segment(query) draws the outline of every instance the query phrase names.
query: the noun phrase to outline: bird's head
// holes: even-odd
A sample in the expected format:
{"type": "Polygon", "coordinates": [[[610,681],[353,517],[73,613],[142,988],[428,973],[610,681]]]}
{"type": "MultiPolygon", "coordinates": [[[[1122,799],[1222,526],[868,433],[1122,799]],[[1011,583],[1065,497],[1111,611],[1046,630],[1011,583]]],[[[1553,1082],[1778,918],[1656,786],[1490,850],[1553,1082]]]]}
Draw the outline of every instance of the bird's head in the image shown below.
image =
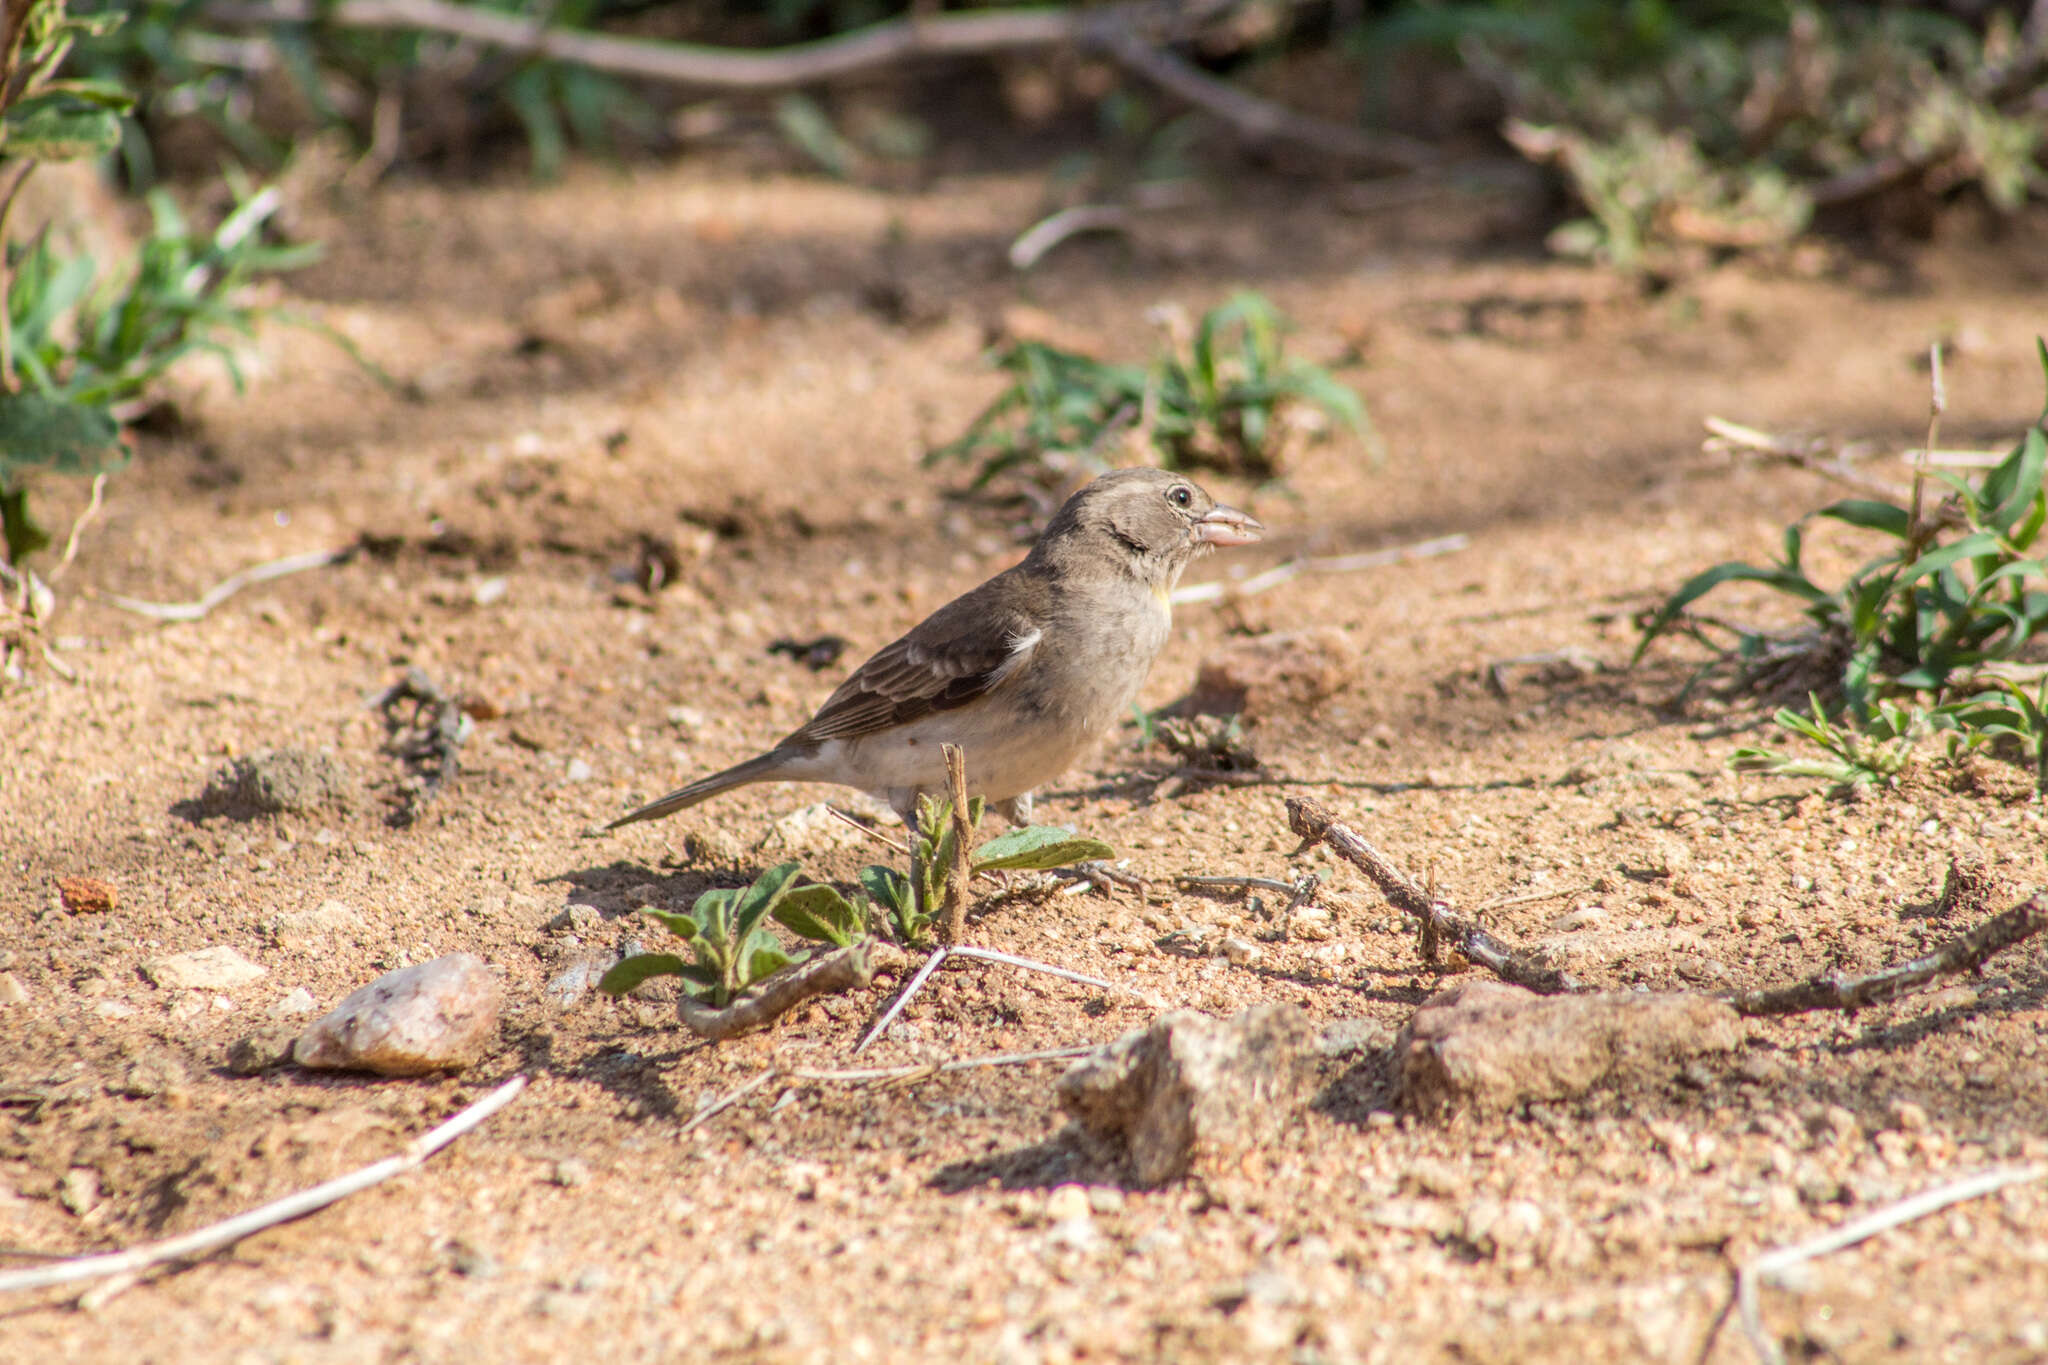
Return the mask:
{"type": "Polygon", "coordinates": [[[1049,523],[1039,545],[1103,552],[1127,558],[1134,573],[1161,590],[1170,589],[1191,558],[1203,548],[1248,545],[1260,539],[1265,528],[1248,514],[1216,502],[1204,489],[1180,474],[1153,468],[1132,468],[1103,474],[1073,494],[1049,523]]]}

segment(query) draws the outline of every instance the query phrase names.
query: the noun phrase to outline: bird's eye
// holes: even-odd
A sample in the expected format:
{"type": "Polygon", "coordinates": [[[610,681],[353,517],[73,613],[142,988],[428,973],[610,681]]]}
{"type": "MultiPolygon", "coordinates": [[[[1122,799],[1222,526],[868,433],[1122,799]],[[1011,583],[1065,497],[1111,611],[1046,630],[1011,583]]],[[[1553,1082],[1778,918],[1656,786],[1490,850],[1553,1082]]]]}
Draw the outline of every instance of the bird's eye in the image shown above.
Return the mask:
{"type": "Polygon", "coordinates": [[[1168,491],[1167,498],[1175,505],[1182,508],[1190,507],[1192,500],[1192,493],[1189,487],[1185,485],[1176,485],[1168,491]]]}

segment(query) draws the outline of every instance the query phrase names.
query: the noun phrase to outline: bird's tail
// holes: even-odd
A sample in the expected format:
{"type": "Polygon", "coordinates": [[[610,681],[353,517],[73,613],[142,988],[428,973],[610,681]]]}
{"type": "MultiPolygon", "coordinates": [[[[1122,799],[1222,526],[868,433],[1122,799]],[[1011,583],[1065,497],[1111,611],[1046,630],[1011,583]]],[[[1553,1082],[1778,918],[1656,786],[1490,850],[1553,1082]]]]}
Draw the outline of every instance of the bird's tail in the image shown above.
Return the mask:
{"type": "Polygon", "coordinates": [[[771,751],[717,773],[699,779],[655,801],[616,819],[604,827],[607,831],[634,822],[657,819],[691,806],[730,789],[765,780],[773,780],[782,775],[786,755],[771,751]]]}

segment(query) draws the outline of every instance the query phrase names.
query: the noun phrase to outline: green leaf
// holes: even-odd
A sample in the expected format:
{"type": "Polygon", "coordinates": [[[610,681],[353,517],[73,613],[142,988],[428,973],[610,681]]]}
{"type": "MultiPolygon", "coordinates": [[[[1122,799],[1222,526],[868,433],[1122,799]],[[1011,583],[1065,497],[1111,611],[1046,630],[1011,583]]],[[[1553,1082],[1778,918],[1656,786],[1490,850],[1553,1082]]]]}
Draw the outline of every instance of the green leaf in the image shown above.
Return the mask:
{"type": "Polygon", "coordinates": [[[1986,476],[1982,489],[1985,525],[1991,530],[2005,535],[2042,494],[2044,468],[2048,468],[2048,439],[2038,426],[2029,430],[2020,444],[1986,476]]]}
{"type": "Polygon", "coordinates": [[[66,161],[102,155],[117,148],[121,138],[119,118],[108,109],[88,106],[68,108],[47,104],[11,113],[0,127],[0,154],[25,160],[66,161]]]}
{"type": "Polygon", "coordinates": [[[1860,528],[1882,532],[1903,539],[1909,534],[1911,516],[1907,509],[1883,501],[1860,499],[1849,499],[1836,502],[1821,510],[1818,514],[1860,528]]]}
{"type": "Polygon", "coordinates": [[[699,939],[701,931],[698,921],[689,914],[664,911],[651,907],[639,907],[639,913],[660,923],[674,935],[687,941],[699,939]]]}
{"type": "Polygon", "coordinates": [[[1108,844],[1092,838],[1078,837],[1070,830],[1052,826],[1031,826],[1007,833],[983,844],[973,853],[973,868],[976,872],[996,870],[1042,870],[1115,856],[1108,844]]]}
{"type": "Polygon", "coordinates": [[[46,548],[51,544],[51,536],[34,519],[28,508],[26,487],[0,490],[0,540],[4,540],[4,552],[9,562],[18,564],[28,556],[46,548]]]}
{"type": "Polygon", "coordinates": [[[892,912],[900,912],[908,907],[910,888],[909,880],[894,869],[883,865],[866,865],[858,871],[857,879],[865,892],[875,903],[892,912]]]}
{"type": "Polygon", "coordinates": [[[732,889],[714,888],[701,893],[693,905],[691,916],[698,925],[701,937],[723,947],[738,937],[732,926],[732,907],[740,892],[732,889]]]}
{"type": "Polygon", "coordinates": [[[731,935],[741,940],[749,936],[789,890],[799,874],[800,862],[791,860],[767,869],[748,887],[739,892],[733,913],[731,935]]]}
{"type": "Polygon", "coordinates": [[[1897,581],[1897,587],[1904,587],[1926,576],[1946,570],[1959,561],[1982,555],[1998,553],[1999,548],[1997,538],[1988,532],[1977,532],[1943,546],[1930,550],[1902,570],[1897,581]]]}
{"type": "Polygon", "coordinates": [[[126,112],[134,107],[137,99],[132,92],[118,82],[96,79],[67,79],[49,82],[37,93],[41,96],[62,96],[120,113],[126,112]]]}
{"type": "Polygon", "coordinates": [[[127,452],[120,442],[118,424],[106,406],[79,403],[35,392],[0,393],[0,485],[8,485],[10,469],[43,468],[70,475],[91,475],[111,471],[125,463],[127,452]]]}
{"type": "MultiPolygon", "coordinates": [[[[1761,583],[1813,603],[1832,602],[1832,597],[1800,573],[1785,567],[1762,568],[1741,562],[1724,562],[1701,572],[1690,579],[1672,595],[1645,629],[1632,660],[1639,661],[1650,643],[1673,623],[1688,606],[1714,589],[1729,582],[1754,582],[1761,583]]],[[[1788,546],[1794,545],[1795,528],[1787,528],[1788,546]]],[[[1794,548],[1787,556],[1796,562],[1797,552],[1794,548]]]]}
{"type": "Polygon", "coordinates": [[[789,965],[793,958],[769,930],[762,928],[754,931],[743,944],[740,954],[741,969],[739,983],[744,988],[789,965]]]}
{"type": "Polygon", "coordinates": [[[622,996],[651,978],[664,975],[690,976],[690,965],[676,955],[653,953],[626,957],[608,969],[599,982],[599,989],[614,996],[622,996]]]}
{"type": "Polygon", "coordinates": [[[822,883],[797,888],[787,893],[772,910],[773,918],[801,937],[842,947],[849,946],[866,932],[865,920],[856,906],[833,887],[822,883]]]}

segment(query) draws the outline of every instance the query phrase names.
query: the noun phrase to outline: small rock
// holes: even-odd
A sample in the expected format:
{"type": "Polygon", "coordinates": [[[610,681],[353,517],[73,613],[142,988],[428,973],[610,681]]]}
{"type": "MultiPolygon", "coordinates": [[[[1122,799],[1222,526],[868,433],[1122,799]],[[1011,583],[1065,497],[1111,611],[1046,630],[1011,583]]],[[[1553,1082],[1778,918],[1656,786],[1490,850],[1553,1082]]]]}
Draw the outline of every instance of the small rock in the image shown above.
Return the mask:
{"type": "Polygon", "coordinates": [[[1294,1005],[1260,1005],[1224,1021],[1186,1009],[1160,1015],[1148,1029],[1135,1031],[1079,1060],[1061,1078],[1057,1087],[1061,1104],[1091,1132],[1125,1147],[1139,1183],[1156,1186],[1217,1165],[1241,1153],[1273,1141],[1294,1123],[1307,1102],[1314,1036],[1305,1013],[1294,1005]]]}
{"type": "Polygon", "coordinates": [[[572,963],[549,980],[543,988],[543,995],[547,1002],[557,1010],[568,1011],[579,1005],[602,978],[615,959],[584,958],[572,963]]]}
{"type": "Polygon", "coordinates": [[[613,1280],[610,1270],[599,1266],[588,1266],[580,1270],[572,1286],[576,1293],[590,1293],[600,1291],[609,1287],[613,1280]]]}
{"type": "Polygon", "coordinates": [[[569,760],[565,770],[565,780],[571,783],[582,783],[590,780],[594,774],[591,764],[579,757],[569,760]]]}
{"type": "Polygon", "coordinates": [[[1319,1055],[1329,1058],[1379,1050],[1391,1045],[1395,1035],[1388,1026],[1372,1019],[1354,1017],[1335,1020],[1325,1026],[1317,1038],[1315,1046],[1319,1055]]]}
{"type": "Polygon", "coordinates": [[[473,1063],[496,1033],[503,986],[480,958],[462,952],[388,973],[348,996],[337,1008],[313,1023],[296,1042],[293,1057],[302,1066],[320,1069],[361,1069],[387,1075],[415,1075],[461,1068],[473,1063]]]}
{"type": "Polygon", "coordinates": [[[109,1019],[117,1019],[131,1017],[137,1013],[136,1008],[124,1001],[113,999],[96,1001],[92,1012],[99,1017],[109,1019]]]}
{"type": "Polygon", "coordinates": [[[862,846],[866,841],[862,834],[832,813],[825,802],[820,802],[799,808],[780,818],[771,826],[758,847],[764,851],[820,854],[862,846]]]}
{"type": "Polygon", "coordinates": [[[1357,653],[1345,633],[1332,627],[1273,634],[1232,641],[1202,659],[1191,698],[1196,709],[1213,713],[1236,713],[1249,718],[1281,708],[1309,706],[1336,693],[1351,678],[1357,653]]]}
{"type": "Polygon", "coordinates": [[[551,1169],[550,1178],[555,1185],[566,1188],[579,1187],[588,1184],[593,1174],[588,1163],[579,1158],[570,1157],[557,1160],[551,1169]]]}
{"type": "Polygon", "coordinates": [[[254,815],[307,811],[327,805],[348,806],[352,785],[344,769],[329,755],[286,747],[239,758],[219,769],[202,793],[198,803],[206,814],[246,818],[254,815]]]}
{"type": "Polygon", "coordinates": [[[75,1167],[68,1170],[59,1182],[57,1194],[60,1205],[76,1216],[83,1217],[100,1203],[101,1184],[98,1172],[90,1168],[75,1167]]]}
{"type": "Polygon", "coordinates": [[[57,887],[62,906],[70,913],[108,913],[116,908],[118,901],[117,890],[113,884],[98,878],[82,876],[58,878],[57,887]]]}
{"type": "Polygon", "coordinates": [[[1263,956],[1263,950],[1257,945],[1247,940],[1237,937],[1225,937],[1218,946],[1222,955],[1235,965],[1246,966],[1256,964],[1263,956]]]}
{"type": "Polygon", "coordinates": [[[604,919],[602,912],[592,906],[581,903],[568,905],[547,921],[545,927],[549,932],[588,934],[593,933],[603,925],[604,919]]]}
{"type": "Polygon", "coordinates": [[[467,1243],[458,1241],[451,1246],[451,1268],[458,1274],[470,1279],[488,1279],[497,1277],[503,1269],[499,1260],[487,1251],[467,1243]]]}
{"type": "Polygon", "coordinates": [[[283,1018],[298,1015],[312,1014],[316,1006],[315,1000],[309,990],[302,986],[293,989],[268,1008],[267,1013],[274,1018],[283,1018]]]}
{"type": "Polygon", "coordinates": [[[160,988],[224,990],[247,984],[266,975],[266,969],[248,960],[231,947],[218,945],[212,947],[155,959],[142,965],[143,976],[160,988]]]}
{"type": "Polygon", "coordinates": [[[724,829],[695,830],[684,837],[684,849],[692,865],[724,867],[738,865],[746,856],[745,849],[736,837],[724,829]]]}
{"type": "Polygon", "coordinates": [[[14,973],[0,973],[0,1007],[25,1004],[29,998],[29,991],[14,973]]]}
{"type": "Polygon", "coordinates": [[[1553,927],[1562,931],[1570,932],[1599,927],[1608,919],[1607,910],[1597,905],[1583,905],[1553,920],[1553,927]]]}
{"type": "Polygon", "coordinates": [[[1895,1127],[1902,1132],[1912,1133],[1925,1131],[1929,1125],[1928,1115],[1924,1107],[1911,1101],[1897,1100],[1890,1105],[1890,1114],[1895,1127]]]}
{"type": "Polygon", "coordinates": [[[1418,1008],[1397,1046],[1395,1064],[1400,1098],[1410,1109],[1433,1114],[1462,1109],[1503,1111],[1529,1101],[1569,1098],[1606,1082],[1630,1083],[1667,1077],[1693,1056],[1735,1049],[1743,1039],[1742,1021],[1728,1005],[1705,996],[1680,993],[1608,993],[1544,997],[1493,980],[1473,980],[1436,995],[1418,1008]]]}
{"type": "Polygon", "coordinates": [[[1057,1187],[1047,1197],[1044,1210],[1047,1220],[1055,1223],[1073,1220],[1085,1220],[1091,1217],[1093,1211],[1087,1188],[1076,1184],[1068,1184],[1057,1187]]]}
{"type": "Polygon", "coordinates": [[[229,1046],[226,1057],[226,1070],[235,1075],[255,1075],[284,1065],[292,1060],[297,1031],[288,1025],[269,1029],[237,1040],[229,1046]]]}
{"type": "Polygon", "coordinates": [[[166,1053],[138,1059],[129,1065],[118,1088],[118,1093],[131,1098],[149,1098],[184,1084],[189,1078],[186,1068],[178,1059],[166,1053]]]}
{"type": "Polygon", "coordinates": [[[344,937],[355,938],[361,927],[361,918],[348,906],[339,900],[325,899],[316,906],[282,914],[273,919],[268,927],[273,938],[283,946],[325,945],[344,937]]]}
{"type": "Polygon", "coordinates": [[[1125,1209],[1127,1201],[1123,1191],[1112,1186],[1094,1186],[1088,1188],[1088,1199],[1091,1210],[1098,1215],[1107,1215],[1121,1212],[1125,1209]]]}
{"type": "Polygon", "coordinates": [[[1319,906],[1303,906],[1287,918],[1285,926],[1287,936],[1294,939],[1316,942],[1325,941],[1331,938],[1333,933],[1332,918],[1329,911],[1319,906]]]}
{"type": "Polygon", "coordinates": [[[703,713],[693,708],[681,706],[671,706],[666,713],[666,718],[670,726],[676,730],[685,738],[692,737],[705,726],[706,719],[703,713]]]}

